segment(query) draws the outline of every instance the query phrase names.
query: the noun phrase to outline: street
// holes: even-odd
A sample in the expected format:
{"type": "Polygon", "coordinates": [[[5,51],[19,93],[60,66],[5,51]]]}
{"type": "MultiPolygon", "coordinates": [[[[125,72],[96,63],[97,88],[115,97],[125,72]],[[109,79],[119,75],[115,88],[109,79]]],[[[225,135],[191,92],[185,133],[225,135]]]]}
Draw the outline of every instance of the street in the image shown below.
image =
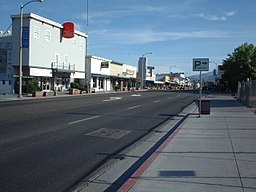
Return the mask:
{"type": "Polygon", "coordinates": [[[178,114],[183,108],[191,103],[197,98],[197,94],[187,91],[172,91],[156,90],[154,91],[118,93],[82,95],[71,97],[59,97],[36,100],[38,99],[25,100],[0,103],[0,191],[55,191],[64,191],[71,187],[81,179],[87,176],[104,163],[114,154],[119,152],[127,147],[172,117],[178,114]]]}

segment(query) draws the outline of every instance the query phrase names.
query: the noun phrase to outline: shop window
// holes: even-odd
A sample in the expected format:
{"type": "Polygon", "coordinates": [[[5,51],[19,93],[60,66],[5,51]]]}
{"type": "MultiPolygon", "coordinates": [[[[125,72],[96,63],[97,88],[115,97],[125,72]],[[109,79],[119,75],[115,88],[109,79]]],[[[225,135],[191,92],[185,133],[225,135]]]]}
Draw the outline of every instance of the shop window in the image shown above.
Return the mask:
{"type": "Polygon", "coordinates": [[[96,88],[97,86],[97,77],[93,77],[93,88],[96,88]]]}
{"type": "Polygon", "coordinates": [[[104,87],[104,79],[103,78],[99,78],[99,85],[98,85],[100,89],[103,89],[104,87]]]}

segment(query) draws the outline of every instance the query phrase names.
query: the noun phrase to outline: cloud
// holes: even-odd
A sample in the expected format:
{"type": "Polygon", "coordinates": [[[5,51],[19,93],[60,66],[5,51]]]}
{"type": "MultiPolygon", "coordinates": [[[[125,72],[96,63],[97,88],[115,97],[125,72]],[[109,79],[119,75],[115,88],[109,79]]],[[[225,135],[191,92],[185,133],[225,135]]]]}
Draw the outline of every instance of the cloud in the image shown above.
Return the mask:
{"type": "Polygon", "coordinates": [[[92,39],[97,39],[103,41],[107,41],[112,43],[131,44],[141,44],[159,42],[176,40],[192,38],[214,38],[227,37],[231,36],[226,32],[222,31],[203,31],[181,32],[162,32],[150,30],[136,31],[116,31],[112,32],[108,30],[102,30],[100,31],[92,31],[88,34],[90,34],[92,39]]]}
{"type": "Polygon", "coordinates": [[[203,13],[195,14],[194,16],[202,18],[206,20],[215,21],[225,21],[229,18],[227,17],[231,17],[235,15],[237,13],[234,11],[230,11],[232,12],[228,12],[221,16],[213,15],[207,15],[203,13]]]}
{"type": "Polygon", "coordinates": [[[226,16],[233,16],[237,13],[234,11],[226,13],[226,16]]]}

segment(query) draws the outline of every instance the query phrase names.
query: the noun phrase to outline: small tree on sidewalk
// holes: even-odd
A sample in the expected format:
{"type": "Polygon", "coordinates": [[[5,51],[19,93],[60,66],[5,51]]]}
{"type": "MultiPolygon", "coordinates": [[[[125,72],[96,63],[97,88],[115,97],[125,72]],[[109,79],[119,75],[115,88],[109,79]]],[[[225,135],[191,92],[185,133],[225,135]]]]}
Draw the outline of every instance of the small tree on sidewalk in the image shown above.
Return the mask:
{"type": "Polygon", "coordinates": [[[238,81],[245,81],[249,78],[250,79],[256,79],[256,47],[252,44],[245,43],[235,49],[233,53],[229,54],[228,53],[228,58],[226,58],[223,62],[223,70],[225,71],[223,75],[222,76],[222,81],[224,84],[224,82],[228,84],[228,88],[233,92],[237,91],[237,87],[238,81]]]}
{"type": "Polygon", "coordinates": [[[31,93],[36,92],[41,90],[39,85],[38,81],[34,80],[29,80],[24,82],[26,83],[24,85],[23,83],[22,89],[23,93],[31,93]]]}

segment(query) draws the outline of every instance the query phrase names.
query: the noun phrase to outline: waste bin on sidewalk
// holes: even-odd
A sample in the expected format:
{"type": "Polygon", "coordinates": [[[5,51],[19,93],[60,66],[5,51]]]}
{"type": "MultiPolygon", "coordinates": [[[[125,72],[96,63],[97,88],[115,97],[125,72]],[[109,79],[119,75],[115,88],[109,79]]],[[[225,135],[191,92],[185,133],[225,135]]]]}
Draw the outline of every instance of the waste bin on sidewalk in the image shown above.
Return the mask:
{"type": "Polygon", "coordinates": [[[202,99],[201,102],[201,114],[210,114],[211,102],[211,100],[207,99],[202,99]]]}

